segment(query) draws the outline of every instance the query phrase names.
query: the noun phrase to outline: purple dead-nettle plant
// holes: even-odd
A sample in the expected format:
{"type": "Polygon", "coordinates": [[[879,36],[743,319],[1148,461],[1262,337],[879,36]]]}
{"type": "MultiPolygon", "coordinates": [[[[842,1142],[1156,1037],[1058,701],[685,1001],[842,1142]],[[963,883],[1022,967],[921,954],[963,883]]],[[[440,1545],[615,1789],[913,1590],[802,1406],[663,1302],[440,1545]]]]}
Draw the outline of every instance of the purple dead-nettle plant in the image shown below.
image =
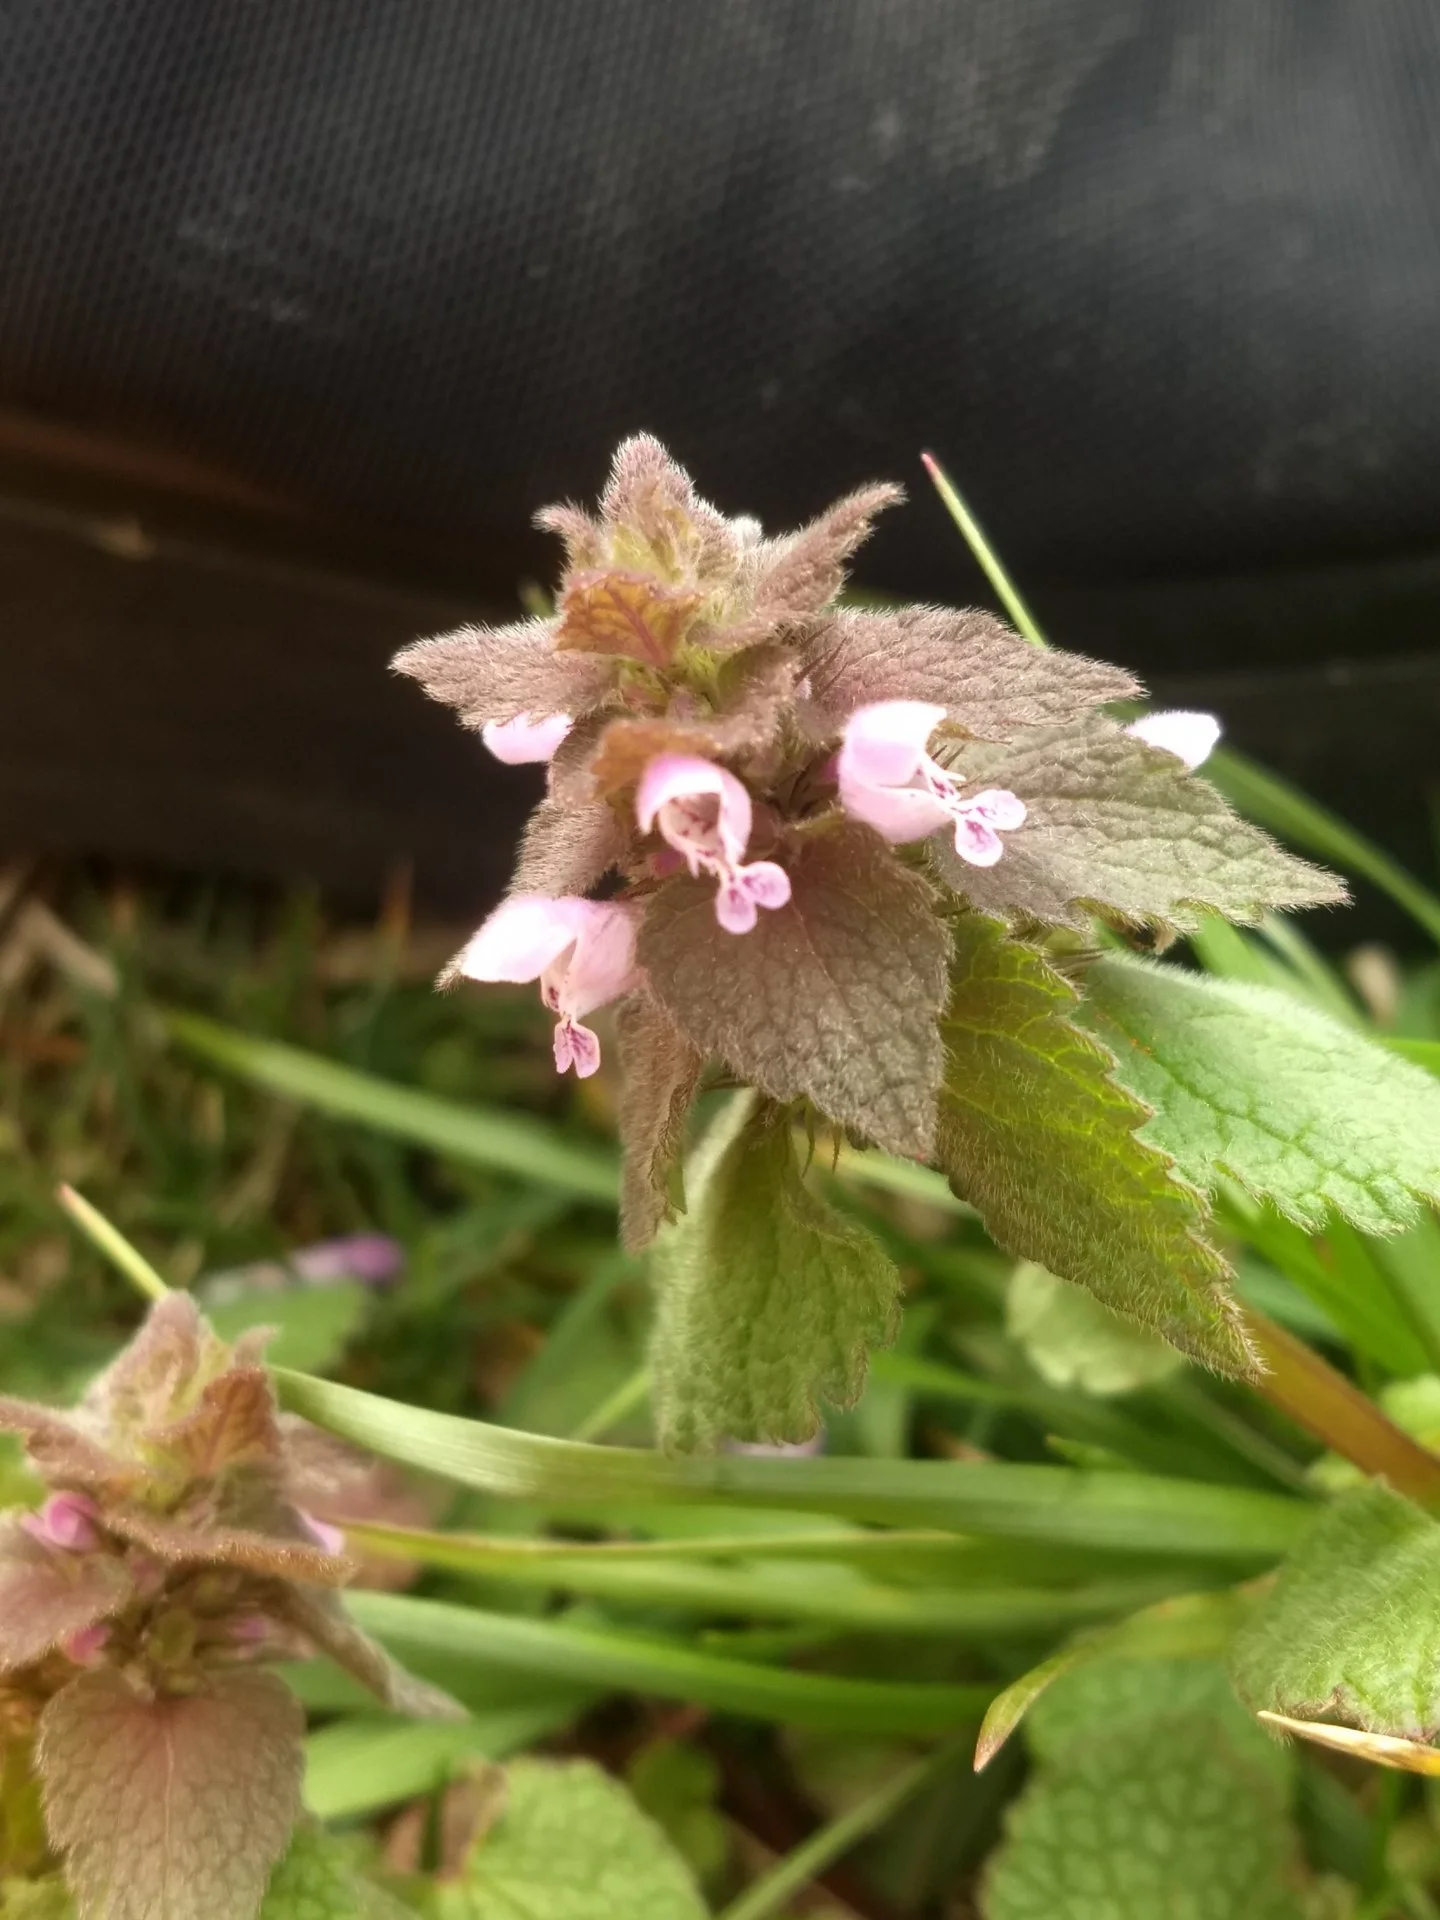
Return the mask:
{"type": "Polygon", "coordinates": [[[1097,921],[1162,945],[1209,913],[1253,921],[1267,909],[1339,900],[1343,889],[1242,821],[1195,771],[1219,732],[1210,715],[1155,714],[1127,726],[1105,710],[1142,692],[1124,669],[1027,643],[986,611],[863,611],[837,606],[847,561],[900,490],[881,484],[852,493],[798,532],[773,538],[705,503],[656,440],[640,435],[621,447],[597,514],[562,505],[537,516],[566,549],[554,616],[416,642],[396,662],[509,761],[548,760],[548,794],[533,813],[508,896],[453,964],[447,978],[536,981],[556,1020],[556,1066],[595,1072],[602,1044],[586,1018],[612,1004],[622,1079],[622,1239],[636,1251],[657,1238],[656,1402],[667,1444],[802,1440],[816,1430],[819,1403],[859,1392],[867,1346],[892,1328],[898,1279],[878,1243],[801,1176],[816,1132],[939,1166],[1003,1246],[1078,1281],[1212,1364],[1243,1373],[1253,1364],[1199,1194],[1142,1132],[1150,1115],[1087,1020],[1085,985],[1097,921]],[[692,1164],[688,1210],[679,1171],[687,1111],[708,1070],[744,1090],[707,1135],[692,1164]]]}
{"type": "Polygon", "coordinates": [[[305,1713],[272,1667],[276,1661],[323,1651],[392,1707],[432,1715],[459,1712],[447,1698],[405,1674],[343,1612],[336,1592],[355,1572],[340,1533],[309,1510],[325,1503],[338,1466],[336,1445],[278,1413],[258,1334],[229,1346],[214,1335],[188,1298],[175,1294],[157,1305],[137,1337],[69,1413],[0,1396],[0,1429],[19,1433],[47,1495],[37,1511],[0,1514],[0,1734],[32,1749],[46,1827],[83,1914],[254,1913],[299,1814],[305,1713]]]}

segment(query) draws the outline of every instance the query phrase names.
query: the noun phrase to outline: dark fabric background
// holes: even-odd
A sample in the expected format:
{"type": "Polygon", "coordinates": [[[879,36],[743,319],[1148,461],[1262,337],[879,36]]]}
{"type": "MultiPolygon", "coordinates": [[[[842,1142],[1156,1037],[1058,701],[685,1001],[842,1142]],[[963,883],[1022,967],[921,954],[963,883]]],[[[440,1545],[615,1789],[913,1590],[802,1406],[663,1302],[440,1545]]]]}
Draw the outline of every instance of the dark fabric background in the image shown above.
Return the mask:
{"type": "MultiPolygon", "coordinates": [[[[668,437],[722,504],[785,519],[873,473],[915,475],[915,450],[932,443],[959,473],[1015,565],[1030,575],[1107,577],[1396,550],[1433,539],[1440,516],[1440,8],[1429,0],[387,0],[7,0],[0,8],[0,399],[208,455],[243,475],[351,519],[501,547],[538,499],[592,489],[614,439],[642,424],[668,437]]],[[[878,547],[879,573],[914,593],[946,584],[929,502],[878,547]]]]}

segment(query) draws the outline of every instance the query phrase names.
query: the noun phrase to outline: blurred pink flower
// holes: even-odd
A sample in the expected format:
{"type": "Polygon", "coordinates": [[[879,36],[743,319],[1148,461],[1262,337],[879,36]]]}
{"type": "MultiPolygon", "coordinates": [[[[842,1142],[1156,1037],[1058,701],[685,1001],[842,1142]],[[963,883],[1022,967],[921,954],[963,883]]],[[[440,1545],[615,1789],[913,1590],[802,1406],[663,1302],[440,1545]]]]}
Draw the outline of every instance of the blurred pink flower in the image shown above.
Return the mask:
{"type": "Polygon", "coordinates": [[[860,706],[847,722],[836,765],[841,801],[846,811],[897,844],[923,839],[945,828],[952,828],[957,854],[971,865],[992,866],[1005,852],[999,833],[1020,827],[1026,818],[1026,806],[1012,791],[988,788],[971,796],[925,752],[930,735],[945,716],[945,707],[923,702],[896,699],[860,706]]]}
{"type": "Polygon", "coordinates": [[[21,1524],[32,1537],[49,1545],[73,1552],[89,1552],[99,1545],[101,1536],[95,1524],[99,1511],[94,1501],[82,1493],[60,1492],[50,1496],[38,1511],[24,1516],[21,1524]]]}
{"type": "Polygon", "coordinates": [[[486,723],[481,730],[483,742],[496,758],[511,765],[549,761],[574,724],[571,716],[563,713],[536,717],[525,712],[508,721],[486,723]]]}
{"type": "Polygon", "coordinates": [[[1149,714],[1127,726],[1126,732],[1151,746],[1174,755],[1193,771],[1209,757],[1221,734],[1221,727],[1217,718],[1209,713],[1181,710],[1161,710],[1149,714]]]}
{"type": "Polygon", "coordinates": [[[538,895],[518,895],[502,903],[476,933],[456,962],[460,974],[484,982],[539,980],[543,1002],[558,1016],[554,1041],[555,1066],[560,1073],[573,1066],[578,1077],[588,1077],[600,1066],[599,1038],[580,1021],[587,1014],[633,990],[640,977],[635,963],[636,909],[620,902],[598,903],[570,895],[554,899],[538,895]]]}
{"type": "Polygon", "coordinates": [[[636,811],[641,831],[657,830],[670,848],[683,857],[692,875],[706,874],[718,880],[715,908],[718,923],[726,930],[739,935],[755,928],[759,908],[776,909],[786,904],[791,894],[789,876],[774,862],[743,863],[752,825],[752,807],[748,791],[734,775],[704,758],[665,754],[649,761],[637,790],[636,811]]]}

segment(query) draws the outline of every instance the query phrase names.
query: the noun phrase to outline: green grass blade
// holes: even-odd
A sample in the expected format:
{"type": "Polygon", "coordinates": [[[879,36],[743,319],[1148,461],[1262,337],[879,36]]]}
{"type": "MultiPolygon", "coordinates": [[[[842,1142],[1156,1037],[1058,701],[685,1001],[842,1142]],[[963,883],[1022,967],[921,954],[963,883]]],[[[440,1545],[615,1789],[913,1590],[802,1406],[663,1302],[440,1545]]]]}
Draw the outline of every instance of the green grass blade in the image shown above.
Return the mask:
{"type": "Polygon", "coordinates": [[[752,1619],[814,1622],[854,1632],[940,1638],[1038,1633],[1110,1618],[1154,1603],[1183,1584],[1165,1575],[1105,1582],[1069,1589],[985,1585],[914,1588],[885,1585],[838,1563],[818,1570],[814,1559],[695,1563],[670,1556],[615,1555],[606,1545],[587,1548],[553,1542],[524,1542],[366,1525],[347,1529],[355,1548],[482,1578],[631,1605],[752,1619]]]}
{"type": "Polygon", "coordinates": [[[143,1256],[101,1213],[73,1188],[63,1184],[57,1188],[57,1197],[62,1208],[93,1246],[149,1300],[156,1302],[163,1300],[170,1290],[165,1281],[143,1256]]]}
{"type": "Polygon", "coordinates": [[[920,458],[941,498],[1018,631],[1033,644],[1043,647],[1048,644],[1036,620],[985,534],[947,474],[932,454],[924,453],[920,458]]]}
{"type": "Polygon", "coordinates": [[[1436,1074],[1440,1074],[1440,1041],[1385,1035],[1380,1037],[1391,1050],[1436,1074]]]}
{"type": "Polygon", "coordinates": [[[717,1920],[771,1920],[831,1865],[864,1838],[881,1827],[917,1792],[951,1768],[965,1754],[962,1742],[947,1742],[940,1750],[869,1793],[854,1806],[820,1828],[751,1884],[743,1894],[723,1909],[717,1920]]]}
{"type": "Polygon", "coordinates": [[[977,1723],[993,1690],[987,1687],[882,1682],[773,1668],[696,1651],[675,1642],[546,1619],[529,1619],[400,1595],[356,1592],[348,1601],[355,1618],[403,1661],[423,1673],[438,1657],[449,1671],[466,1662],[542,1673],[553,1680],[704,1705],[714,1710],[779,1724],[859,1733],[909,1735],[945,1733],[977,1723]]]}
{"type": "Polygon", "coordinates": [[[304,1797],[308,1812],[324,1821],[353,1820],[442,1788],[463,1762],[477,1758],[500,1760],[568,1724],[591,1698],[578,1692],[572,1700],[497,1709],[462,1722],[402,1721],[390,1715],[368,1714],[343,1719],[314,1733],[307,1739],[304,1797]]]}
{"type": "Polygon", "coordinates": [[[402,1405],[333,1383],[277,1369],[277,1386],[286,1407],[380,1454],[491,1493],[571,1510],[681,1502],[724,1506],[734,1501],[899,1525],[1198,1558],[1264,1563],[1285,1554],[1305,1521],[1306,1505],[1273,1493],[1136,1474],[1026,1465],[844,1458],[772,1459],[745,1456],[675,1459],[639,1449],[594,1446],[526,1434],[402,1405]]]}
{"type": "Polygon", "coordinates": [[[1229,749],[1217,750],[1206,763],[1205,774],[1245,814],[1266,828],[1351,874],[1365,878],[1386,893],[1440,944],[1440,899],[1365,836],[1284,779],[1229,749]]]}
{"type": "Polygon", "coordinates": [[[395,1084],[282,1043],[256,1038],[194,1014],[170,1011],[162,1015],[165,1030],[176,1043],[207,1062],[285,1098],[356,1124],[369,1127],[465,1162],[510,1175],[581,1199],[614,1206],[619,1188],[616,1158],[609,1149],[569,1143],[540,1121],[525,1114],[464,1105],[395,1084]]]}

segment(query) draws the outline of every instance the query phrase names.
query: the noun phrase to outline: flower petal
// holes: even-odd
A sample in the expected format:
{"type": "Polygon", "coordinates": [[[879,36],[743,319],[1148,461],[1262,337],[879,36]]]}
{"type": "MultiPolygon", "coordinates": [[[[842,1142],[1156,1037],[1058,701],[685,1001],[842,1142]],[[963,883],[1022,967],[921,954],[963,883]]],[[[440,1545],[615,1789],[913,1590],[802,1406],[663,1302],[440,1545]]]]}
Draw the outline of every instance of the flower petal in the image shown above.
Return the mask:
{"type": "Polygon", "coordinates": [[[961,803],[964,811],[978,818],[987,825],[999,831],[1010,831],[1022,826],[1027,816],[1027,806],[1017,795],[1007,789],[986,789],[972,796],[966,796],[961,803]]]}
{"type": "Polygon", "coordinates": [[[580,929],[574,908],[587,909],[594,903],[571,897],[555,899],[537,895],[520,895],[503,902],[484,922],[455,962],[456,970],[466,977],[485,982],[526,982],[537,978],[573,944],[580,929]]]}
{"type": "Polygon", "coordinates": [[[640,978],[634,958],[639,916],[637,908],[622,902],[579,902],[587,910],[560,986],[561,1006],[575,1020],[633,990],[640,978]]]}
{"type": "Polygon", "coordinates": [[[715,915],[721,927],[732,934],[744,934],[754,929],[758,919],[757,903],[746,890],[738,876],[733,876],[720,885],[715,896],[715,915]]]}
{"type": "Polygon", "coordinates": [[[934,795],[925,789],[878,785],[848,776],[841,754],[840,795],[842,805],[848,814],[872,827],[893,844],[901,844],[927,837],[950,823],[951,811],[934,795]]]}
{"type": "Polygon", "coordinates": [[[759,908],[776,909],[786,905],[791,897],[791,884],[788,873],[775,862],[761,861],[737,868],[734,878],[759,908]]]}
{"type": "Polygon", "coordinates": [[[713,794],[718,800],[717,829],[725,856],[732,861],[742,857],[751,832],[752,814],[750,795],[742,783],[726,769],[697,756],[660,754],[648,762],[638,785],[636,799],[637,820],[642,831],[648,832],[658,824],[661,834],[684,852],[683,837],[668,830],[662,810],[670,804],[713,794]]]}
{"type": "Polygon", "coordinates": [[[897,700],[872,703],[857,708],[846,723],[839,759],[839,776],[843,785],[847,777],[873,784],[903,786],[919,772],[930,735],[946,714],[946,707],[919,701],[897,700]]]}
{"type": "Polygon", "coordinates": [[[994,866],[1003,855],[1004,846],[997,833],[979,817],[962,811],[955,816],[954,844],[960,857],[969,864],[979,867],[994,866]]]}
{"type": "Polygon", "coordinates": [[[1128,733],[1149,745],[1177,756],[1193,771],[1209,757],[1221,734],[1221,725],[1214,715],[1202,712],[1181,710],[1162,710],[1146,715],[1125,728],[1128,733]]]}
{"type": "Polygon", "coordinates": [[[562,1073],[573,1067],[578,1078],[588,1078],[597,1071],[601,1062],[601,1052],[598,1038],[591,1029],[577,1022],[566,1019],[557,1023],[554,1033],[554,1058],[557,1071],[562,1073]]]}
{"type": "Polygon", "coordinates": [[[496,758],[511,765],[549,761],[573,725],[572,716],[562,713],[537,717],[522,712],[510,721],[486,723],[481,730],[483,742],[496,758]]]}

